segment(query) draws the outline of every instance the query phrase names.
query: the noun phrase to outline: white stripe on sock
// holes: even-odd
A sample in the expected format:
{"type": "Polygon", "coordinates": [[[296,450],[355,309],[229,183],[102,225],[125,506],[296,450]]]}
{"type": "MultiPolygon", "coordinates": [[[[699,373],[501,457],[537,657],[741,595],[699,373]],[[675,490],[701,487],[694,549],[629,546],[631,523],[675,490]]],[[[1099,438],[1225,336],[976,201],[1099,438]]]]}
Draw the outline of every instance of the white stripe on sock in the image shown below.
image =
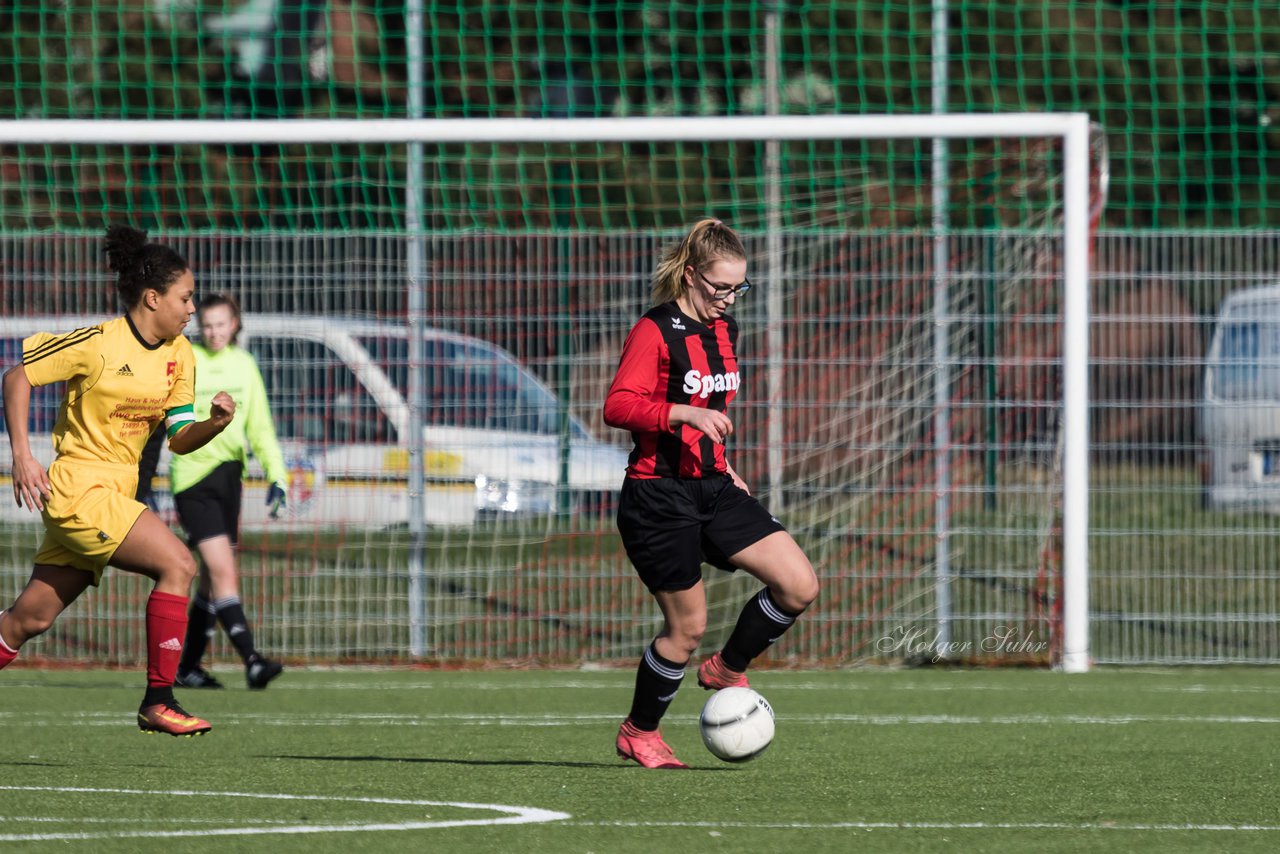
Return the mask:
{"type": "Polygon", "coordinates": [[[767,590],[762,590],[757,598],[760,606],[766,617],[775,622],[785,626],[789,626],[795,621],[795,617],[782,612],[773,601],[767,590]]]}
{"type": "Polygon", "coordinates": [[[683,680],[685,673],[683,666],[677,670],[661,663],[657,659],[652,647],[646,648],[643,658],[646,664],[659,675],[672,680],[683,680]]]}

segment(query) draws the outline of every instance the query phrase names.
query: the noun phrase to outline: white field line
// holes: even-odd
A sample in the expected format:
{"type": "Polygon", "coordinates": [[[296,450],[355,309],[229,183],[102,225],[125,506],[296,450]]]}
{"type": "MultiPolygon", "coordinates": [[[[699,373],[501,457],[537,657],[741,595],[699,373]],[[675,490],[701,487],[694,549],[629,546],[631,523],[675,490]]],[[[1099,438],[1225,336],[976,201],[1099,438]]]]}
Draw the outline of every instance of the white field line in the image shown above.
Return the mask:
{"type": "MultiPolygon", "coordinates": [[[[168,818],[115,817],[93,818],[78,816],[10,816],[0,815],[0,823],[18,824],[39,823],[56,823],[63,824],[70,822],[89,824],[126,824],[131,825],[154,824],[226,824],[226,819],[204,819],[187,817],[182,819],[168,818]]],[[[263,825],[281,825],[289,823],[283,820],[263,819],[253,823],[263,825]]]]}
{"type": "MultiPolygon", "coordinates": [[[[1183,715],[1137,714],[1094,715],[1076,714],[939,715],[915,714],[780,714],[776,717],[788,724],[815,724],[845,723],[872,726],[957,725],[1033,726],[1040,725],[1092,725],[1113,726],[1144,723],[1242,725],[1253,724],[1280,724],[1280,715],[1183,715]]],[[[391,724],[402,727],[443,726],[554,727],[597,722],[617,722],[617,712],[600,713],[496,714],[462,713],[389,714],[379,713],[257,713],[235,712],[217,716],[214,724],[301,727],[328,727],[357,725],[380,726],[391,724]]],[[[0,712],[0,723],[26,727],[59,726],[120,726],[132,720],[128,715],[100,711],[63,714],[52,722],[40,711],[0,712]]]]}
{"type": "MultiPolygon", "coordinates": [[[[420,682],[310,682],[301,684],[273,683],[272,689],[292,691],[368,690],[389,691],[459,690],[474,691],[548,691],[618,689],[633,687],[634,680],[630,678],[603,680],[539,680],[529,683],[459,682],[427,678],[420,682]]],[[[769,693],[789,691],[813,691],[867,693],[925,692],[933,693],[989,692],[994,693],[1023,693],[1028,689],[1022,685],[944,684],[908,684],[888,685],[873,681],[855,684],[835,684],[811,680],[794,682],[776,678],[776,673],[768,673],[762,678],[753,676],[753,683],[759,681],[769,693]]],[[[1216,686],[1198,684],[1137,686],[1126,684],[1125,693],[1190,694],[1280,694],[1280,685],[1216,686]]],[[[1085,686],[1074,682],[1071,686],[1073,693],[1095,690],[1100,693],[1113,693],[1116,689],[1116,684],[1108,682],[1085,686]]]]}
{"type": "MultiPolygon", "coordinates": [[[[573,690],[626,690],[634,686],[634,679],[582,681],[539,681],[535,683],[460,683],[449,681],[434,681],[418,683],[371,682],[283,684],[273,683],[273,689],[288,691],[366,691],[409,692],[451,690],[486,692],[557,692],[573,690]]],[[[771,696],[788,692],[810,692],[872,694],[916,693],[927,694],[962,693],[1025,694],[1027,686],[966,684],[908,685],[887,685],[871,682],[856,684],[834,684],[811,681],[803,682],[775,681],[767,676],[763,679],[753,677],[753,685],[771,696]]],[[[1193,684],[1182,686],[1124,686],[1125,693],[1133,695],[1147,694],[1200,695],[1267,695],[1280,694],[1280,685],[1214,686],[1193,684]]],[[[1117,688],[1115,682],[1090,686],[1072,685],[1070,690],[1077,695],[1086,693],[1113,694],[1117,688]]]]}
{"type": "MultiPolygon", "coordinates": [[[[513,825],[562,821],[571,818],[570,814],[530,807],[427,800],[240,792],[232,792],[71,787],[0,786],[3,791],[78,793],[116,795],[138,795],[150,798],[166,797],[231,798],[292,801],[313,801],[452,808],[464,810],[481,810],[507,814],[492,818],[391,822],[326,824],[320,825],[298,824],[274,826],[204,827],[190,829],[0,834],[0,842],[142,838],[170,838],[204,836],[290,835],[301,834],[419,830],[471,826],[513,825]]],[[[82,819],[68,819],[72,824],[82,819]]]]}
{"type": "MultiPolygon", "coordinates": [[[[632,676],[619,673],[616,679],[539,678],[528,682],[513,680],[509,682],[459,681],[427,674],[409,681],[387,680],[370,681],[312,680],[302,683],[279,681],[272,684],[272,692],[357,691],[403,691],[410,692],[450,690],[506,692],[513,691],[544,691],[629,689],[634,683],[632,676]]],[[[765,671],[757,678],[767,692],[812,691],[890,694],[900,692],[955,693],[971,692],[1024,693],[1026,686],[1015,684],[992,685],[966,681],[961,674],[951,683],[887,684],[875,678],[854,684],[825,682],[810,672],[765,671]]],[[[1130,694],[1280,694],[1280,684],[1235,685],[1222,686],[1193,683],[1182,685],[1135,685],[1126,683],[1123,690],[1130,694]]],[[[1073,680],[1070,686],[1073,693],[1113,693],[1117,685],[1109,679],[1086,684],[1073,680]]],[[[25,681],[20,671],[15,671],[13,680],[6,681],[5,692],[27,689],[46,689],[51,686],[37,681],[25,681]]],[[[135,675],[120,678],[116,688],[134,688],[138,682],[135,675]]],[[[309,668],[296,668],[306,672],[309,668]]]]}
{"type": "MultiPolygon", "coordinates": [[[[1088,822],[979,822],[881,821],[795,822],[653,821],[574,821],[569,814],[536,808],[463,802],[239,792],[163,791],[109,788],[0,786],[1,791],[35,791],[92,794],[251,799],[295,801],[321,801],[410,806],[430,806],[507,812],[506,816],[487,819],[265,826],[266,819],[252,826],[205,827],[190,829],[0,834],[2,842],[94,840],[133,838],[172,838],[207,836],[288,835],[345,832],[403,831],[468,826],[488,826],[556,822],[565,827],[631,828],[699,828],[713,831],[749,829],[814,830],[1039,830],[1153,832],[1280,832],[1280,825],[1243,824],[1088,822]]],[[[122,821],[126,819],[19,817],[0,817],[1,822],[65,822],[88,824],[122,821]]],[[[173,824],[208,824],[207,820],[176,819],[173,824]]]]}
{"type": "Polygon", "coordinates": [[[1010,830],[1127,831],[1135,832],[1176,831],[1234,832],[1242,831],[1280,832],[1280,825],[1167,823],[1083,822],[939,822],[917,821],[852,821],[821,823],[795,822],[682,822],[568,821],[561,825],[566,827],[671,828],[742,829],[827,830],[850,829],[859,830],[930,829],[953,830],[1010,830]]]}

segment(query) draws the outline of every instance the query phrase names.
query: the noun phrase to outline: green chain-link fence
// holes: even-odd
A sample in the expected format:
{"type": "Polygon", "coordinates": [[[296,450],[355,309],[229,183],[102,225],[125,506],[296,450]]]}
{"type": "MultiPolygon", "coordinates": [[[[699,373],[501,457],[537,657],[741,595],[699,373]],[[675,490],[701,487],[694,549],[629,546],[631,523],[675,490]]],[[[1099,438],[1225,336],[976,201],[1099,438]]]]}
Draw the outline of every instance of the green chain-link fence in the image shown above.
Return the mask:
{"type": "MultiPolygon", "coordinates": [[[[764,143],[425,146],[426,310],[432,327],[475,335],[506,348],[607,442],[626,442],[594,421],[624,333],[642,309],[657,245],[699,215],[720,214],[749,235],[759,288],[745,304],[744,364],[759,377],[768,359],[780,358],[793,383],[782,447],[794,490],[788,519],[829,579],[821,615],[792,640],[796,654],[812,661],[866,658],[883,628],[936,619],[930,594],[938,518],[934,473],[933,297],[932,146],[921,140],[793,144],[780,147],[781,229],[767,223],[764,143]],[[761,299],[781,294],[788,347],[769,352],[761,299]],[[769,277],[761,246],[783,240],[783,271],[769,277]]],[[[1086,110],[1107,129],[1112,177],[1094,265],[1095,511],[1094,587],[1099,661],[1278,660],[1273,519],[1202,508],[1195,419],[1212,316],[1225,292],[1273,280],[1280,241],[1280,190],[1270,189],[1280,18],[1265,4],[979,3],[950,3],[949,111],[1086,110]]],[[[103,222],[128,219],[182,248],[205,289],[238,292],[250,313],[399,316],[406,310],[405,152],[397,146],[0,146],[0,315],[110,313],[114,303],[99,247],[103,222]]],[[[421,100],[426,118],[761,114],[767,108],[766,16],[777,10],[782,113],[927,113],[931,108],[932,3],[734,2],[425,3],[421,100]]],[[[956,613],[979,622],[1021,612],[1037,630],[1052,616],[1050,503],[1057,389],[1057,230],[1036,216],[1060,210],[1058,153],[1042,140],[953,141],[947,187],[954,311],[984,322],[956,328],[955,513],[950,543],[957,579],[956,613]],[[993,484],[1013,497],[986,506],[993,484]]],[[[389,117],[409,115],[407,18],[402,3],[160,0],[36,5],[27,0],[0,16],[0,119],[389,117]]],[[[441,651],[465,657],[630,655],[649,618],[606,514],[574,518],[574,537],[501,540],[480,529],[432,532],[441,586],[431,595],[441,651]]],[[[289,654],[365,658],[402,654],[405,549],[398,535],[359,527],[275,548],[258,542],[264,636],[289,654]]],[[[103,656],[97,638],[120,639],[112,599],[93,598],[97,613],[49,641],[70,654],[103,656]]],[[[9,595],[26,581],[36,528],[27,521],[0,540],[9,595]]],[[[767,435],[749,428],[740,447],[745,469],[760,477],[767,435]]],[[[759,388],[738,409],[758,429],[768,404],[759,388]]],[[[137,647],[120,641],[105,656],[130,661],[137,647]]]]}

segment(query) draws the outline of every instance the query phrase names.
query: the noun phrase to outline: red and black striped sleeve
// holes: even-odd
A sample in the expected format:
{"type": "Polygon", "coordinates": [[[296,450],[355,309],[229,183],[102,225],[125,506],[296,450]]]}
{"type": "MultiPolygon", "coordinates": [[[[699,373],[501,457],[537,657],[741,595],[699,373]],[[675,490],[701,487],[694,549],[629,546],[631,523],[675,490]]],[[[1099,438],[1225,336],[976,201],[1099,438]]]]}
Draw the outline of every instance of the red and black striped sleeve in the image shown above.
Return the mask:
{"type": "Polygon", "coordinates": [[[604,421],[611,426],[637,433],[670,432],[669,415],[672,404],[667,400],[668,368],[667,346],[655,322],[648,317],[643,317],[631,330],[624,345],[618,369],[606,397],[604,407],[604,421]]]}

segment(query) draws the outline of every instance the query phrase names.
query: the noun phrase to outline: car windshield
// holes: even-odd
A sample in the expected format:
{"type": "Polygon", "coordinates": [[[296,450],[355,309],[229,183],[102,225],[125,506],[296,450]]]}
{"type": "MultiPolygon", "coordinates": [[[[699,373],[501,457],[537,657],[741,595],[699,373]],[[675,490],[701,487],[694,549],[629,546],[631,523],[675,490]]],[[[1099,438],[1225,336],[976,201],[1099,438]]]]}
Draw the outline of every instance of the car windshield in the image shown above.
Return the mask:
{"type": "MultiPolygon", "coordinates": [[[[560,408],[558,400],[529,373],[497,349],[479,343],[429,338],[424,342],[425,402],[424,423],[436,426],[452,426],[551,435],[558,435],[560,428],[560,408]]],[[[406,338],[385,336],[359,336],[359,342],[408,401],[408,342],[406,338]]],[[[570,420],[571,436],[586,440],[586,430],[575,420],[570,420]]]]}
{"type": "Polygon", "coordinates": [[[1212,382],[1213,392],[1221,399],[1239,401],[1280,401],[1280,325],[1275,319],[1280,311],[1280,304],[1270,303],[1265,305],[1249,306],[1246,310],[1234,312],[1224,321],[1221,329],[1219,355],[1212,382]]]}

